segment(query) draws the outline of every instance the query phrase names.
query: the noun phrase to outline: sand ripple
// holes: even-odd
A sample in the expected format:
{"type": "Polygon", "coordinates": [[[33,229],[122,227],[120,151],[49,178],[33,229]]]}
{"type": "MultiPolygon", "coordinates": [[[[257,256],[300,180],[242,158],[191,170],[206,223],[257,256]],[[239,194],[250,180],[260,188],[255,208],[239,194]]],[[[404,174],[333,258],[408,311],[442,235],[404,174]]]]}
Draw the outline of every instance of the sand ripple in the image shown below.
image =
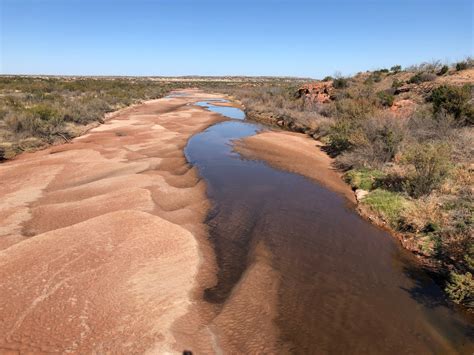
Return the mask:
{"type": "Polygon", "coordinates": [[[48,352],[113,352],[128,353],[180,351],[200,341],[205,349],[215,336],[206,326],[213,314],[204,308],[191,312],[192,305],[200,304],[203,290],[214,283],[214,261],[203,221],[209,208],[204,185],[194,169],[186,163],[182,150],[191,135],[222,119],[219,115],[185,104],[202,99],[202,94],[191,91],[187,97],[151,101],[116,115],[106,123],[71,143],[20,156],[13,161],[0,165],[0,351],[48,352]],[[179,319],[186,319],[186,324],[193,324],[194,330],[183,336],[183,327],[179,327],[179,319]],[[203,328],[198,341],[193,338],[203,328]]]}

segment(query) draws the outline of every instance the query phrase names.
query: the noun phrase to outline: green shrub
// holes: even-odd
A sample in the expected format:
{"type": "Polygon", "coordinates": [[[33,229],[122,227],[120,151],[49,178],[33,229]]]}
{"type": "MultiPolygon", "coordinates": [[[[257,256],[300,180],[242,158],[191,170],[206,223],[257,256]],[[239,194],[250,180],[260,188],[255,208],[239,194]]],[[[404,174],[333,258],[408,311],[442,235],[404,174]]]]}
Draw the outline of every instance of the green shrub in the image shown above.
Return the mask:
{"type": "Polygon", "coordinates": [[[356,140],[354,137],[351,137],[353,152],[359,156],[356,160],[364,166],[378,167],[387,162],[392,161],[398,151],[405,134],[403,127],[400,122],[394,120],[390,117],[373,117],[360,122],[359,129],[363,137],[356,140]]]}
{"type": "Polygon", "coordinates": [[[469,271],[464,274],[460,274],[455,272],[451,272],[450,277],[450,281],[446,287],[445,290],[449,296],[454,302],[459,304],[463,304],[471,308],[474,307],[474,280],[472,275],[469,271]]]}
{"type": "Polygon", "coordinates": [[[343,119],[354,120],[358,121],[366,119],[370,117],[374,114],[376,107],[377,102],[376,98],[372,98],[368,99],[358,97],[353,99],[347,98],[341,99],[336,102],[334,109],[333,116],[339,119],[343,119]]]}
{"type": "Polygon", "coordinates": [[[375,129],[372,135],[368,134],[368,138],[373,148],[374,152],[374,158],[381,162],[387,162],[393,160],[393,159],[398,151],[399,146],[403,138],[403,136],[401,132],[397,130],[392,126],[386,125],[375,129]]]}
{"type": "Polygon", "coordinates": [[[392,86],[390,86],[394,89],[396,89],[402,86],[403,86],[404,82],[397,79],[394,79],[392,83],[392,86]]]}
{"type": "Polygon", "coordinates": [[[395,65],[391,67],[390,70],[395,73],[397,73],[401,71],[402,69],[401,65],[395,65]]]}
{"type": "Polygon", "coordinates": [[[348,79],[342,77],[338,77],[333,80],[333,87],[337,89],[343,89],[348,87],[349,85],[348,79]]]}
{"type": "Polygon", "coordinates": [[[321,81],[326,82],[334,80],[333,79],[333,77],[331,76],[327,76],[321,81]]]}
{"type": "Polygon", "coordinates": [[[392,192],[381,189],[375,189],[368,194],[364,199],[363,202],[383,217],[390,225],[395,226],[397,225],[401,215],[404,210],[407,206],[408,202],[402,195],[392,192]]]}
{"type": "Polygon", "coordinates": [[[450,168],[450,155],[451,149],[446,143],[425,143],[423,144],[416,144],[408,149],[403,158],[404,162],[412,166],[413,170],[407,177],[406,189],[410,195],[416,198],[429,194],[433,190],[439,187],[444,181],[448,175],[450,168]]]}
{"type": "Polygon", "coordinates": [[[328,136],[329,144],[329,148],[332,153],[337,154],[346,150],[350,149],[352,145],[350,139],[353,129],[353,125],[347,120],[339,120],[330,128],[328,136]]]}
{"type": "Polygon", "coordinates": [[[446,65],[444,65],[437,74],[439,76],[441,76],[445,74],[449,71],[449,67],[446,65]]]}
{"type": "Polygon", "coordinates": [[[474,124],[474,110],[473,105],[469,102],[471,98],[471,86],[467,85],[460,87],[443,85],[433,90],[429,99],[433,104],[433,108],[436,115],[444,112],[453,115],[457,122],[464,124],[474,124]]]}
{"type": "Polygon", "coordinates": [[[432,81],[436,79],[436,75],[432,73],[428,72],[420,72],[416,74],[409,79],[409,83],[418,84],[425,82],[432,81]]]}
{"type": "Polygon", "coordinates": [[[381,91],[377,93],[377,96],[381,105],[385,107],[390,107],[393,105],[394,99],[394,95],[393,95],[388,92],[384,91],[381,91]]]}
{"type": "Polygon", "coordinates": [[[382,79],[384,71],[379,70],[372,72],[370,75],[364,82],[366,85],[370,85],[374,83],[375,82],[379,83],[382,79]]]}
{"type": "Polygon", "coordinates": [[[51,121],[56,119],[61,116],[60,115],[59,111],[55,108],[46,104],[40,104],[30,108],[29,111],[32,115],[44,121],[51,121]]]}
{"type": "Polygon", "coordinates": [[[18,111],[13,114],[9,115],[5,120],[6,125],[15,133],[20,134],[20,133],[27,134],[31,134],[37,131],[42,124],[41,118],[36,117],[28,111],[18,111]]]}
{"type": "Polygon", "coordinates": [[[111,110],[111,106],[103,99],[90,97],[86,97],[78,101],[73,101],[68,103],[65,107],[64,119],[67,121],[74,122],[80,124],[86,124],[95,121],[99,121],[103,116],[107,112],[111,110]]]}
{"type": "Polygon", "coordinates": [[[456,70],[459,71],[465,70],[469,68],[469,66],[467,62],[463,61],[464,62],[460,62],[456,63],[456,70]]]}
{"type": "Polygon", "coordinates": [[[379,188],[394,192],[403,192],[406,180],[405,177],[398,173],[390,173],[384,175],[380,177],[377,177],[373,183],[373,188],[379,188]]]}

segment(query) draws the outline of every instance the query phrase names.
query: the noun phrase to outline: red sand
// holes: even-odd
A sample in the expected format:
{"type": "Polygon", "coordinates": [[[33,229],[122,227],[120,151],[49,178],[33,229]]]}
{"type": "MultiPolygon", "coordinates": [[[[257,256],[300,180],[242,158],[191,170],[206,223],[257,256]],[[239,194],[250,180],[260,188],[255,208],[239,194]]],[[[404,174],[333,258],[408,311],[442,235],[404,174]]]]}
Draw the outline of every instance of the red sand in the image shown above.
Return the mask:
{"type": "Polygon", "coordinates": [[[204,183],[200,181],[195,170],[187,164],[182,150],[191,135],[222,119],[219,115],[185,104],[205,98],[218,97],[189,90],[189,96],[154,100],[116,114],[109,121],[70,143],[23,155],[0,166],[0,351],[29,352],[128,353],[180,351],[198,346],[203,351],[211,351],[213,333],[206,326],[214,316],[212,308],[201,300],[203,289],[213,285],[215,268],[212,250],[208,244],[203,220],[209,208],[204,183]]]}

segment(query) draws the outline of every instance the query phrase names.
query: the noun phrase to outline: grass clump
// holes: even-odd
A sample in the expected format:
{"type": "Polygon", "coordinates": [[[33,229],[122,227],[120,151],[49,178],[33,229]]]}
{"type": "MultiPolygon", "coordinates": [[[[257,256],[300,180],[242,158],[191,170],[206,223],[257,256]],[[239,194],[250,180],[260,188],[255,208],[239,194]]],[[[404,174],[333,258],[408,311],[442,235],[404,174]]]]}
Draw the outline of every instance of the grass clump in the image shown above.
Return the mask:
{"type": "Polygon", "coordinates": [[[376,189],[372,191],[364,198],[363,203],[367,205],[381,216],[393,227],[397,226],[400,217],[408,205],[408,201],[400,194],[381,189],[376,189]]]}
{"type": "Polygon", "coordinates": [[[377,179],[382,179],[385,175],[382,171],[374,169],[354,169],[347,172],[344,176],[346,182],[350,184],[353,189],[361,189],[369,191],[372,190],[377,179]]]}

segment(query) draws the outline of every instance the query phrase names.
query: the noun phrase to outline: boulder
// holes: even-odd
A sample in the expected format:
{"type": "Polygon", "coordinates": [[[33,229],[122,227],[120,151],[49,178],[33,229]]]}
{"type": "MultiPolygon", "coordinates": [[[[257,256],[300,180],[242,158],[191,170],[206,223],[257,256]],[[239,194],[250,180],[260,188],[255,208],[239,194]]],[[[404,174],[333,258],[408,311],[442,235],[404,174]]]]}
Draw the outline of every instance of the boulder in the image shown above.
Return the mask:
{"type": "Polygon", "coordinates": [[[365,190],[361,189],[356,189],[355,192],[356,200],[359,202],[365,198],[368,194],[369,192],[365,190]]]}

